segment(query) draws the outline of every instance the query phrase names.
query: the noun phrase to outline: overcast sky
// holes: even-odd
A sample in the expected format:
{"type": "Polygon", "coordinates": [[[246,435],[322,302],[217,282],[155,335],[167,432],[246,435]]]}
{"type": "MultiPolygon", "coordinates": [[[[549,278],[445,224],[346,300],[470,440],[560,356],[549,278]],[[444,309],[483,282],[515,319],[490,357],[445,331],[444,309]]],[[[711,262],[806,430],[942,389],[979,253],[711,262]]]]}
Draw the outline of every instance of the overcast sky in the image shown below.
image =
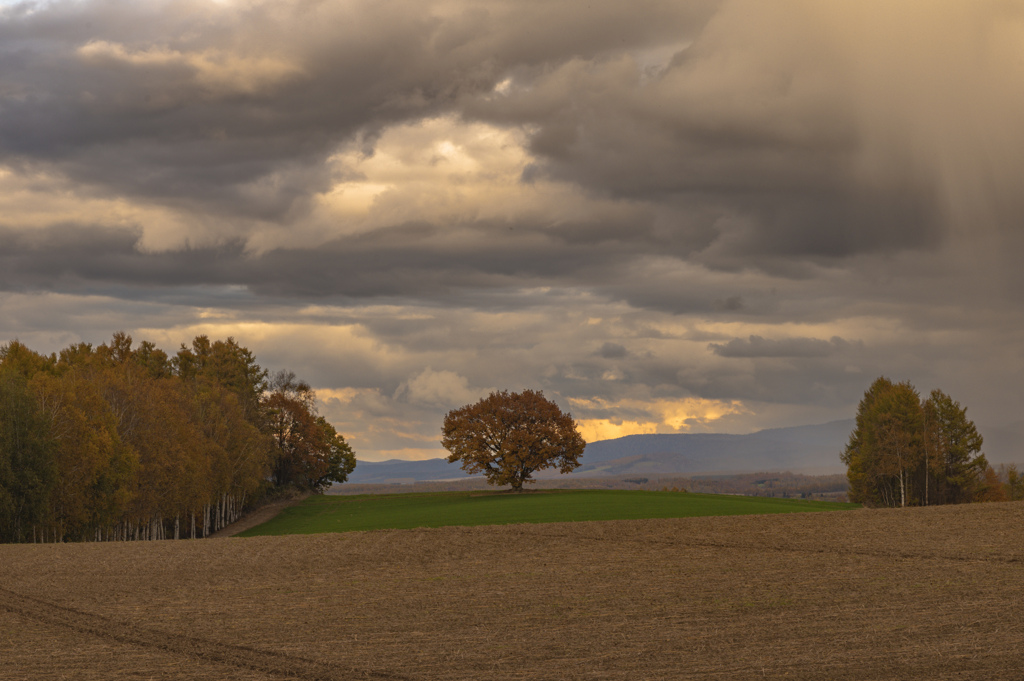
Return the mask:
{"type": "Polygon", "coordinates": [[[237,338],[267,369],[291,368],[318,389],[324,412],[365,460],[437,457],[443,413],[499,389],[539,388],[574,415],[588,441],[644,432],[742,432],[851,417],[865,389],[879,374],[951,393],[978,423],[1002,424],[1021,420],[1024,350],[1024,0],[592,0],[118,1],[5,2],[0,2],[0,336],[48,353],[79,341],[102,343],[119,329],[171,351],[198,334],[237,338]]]}

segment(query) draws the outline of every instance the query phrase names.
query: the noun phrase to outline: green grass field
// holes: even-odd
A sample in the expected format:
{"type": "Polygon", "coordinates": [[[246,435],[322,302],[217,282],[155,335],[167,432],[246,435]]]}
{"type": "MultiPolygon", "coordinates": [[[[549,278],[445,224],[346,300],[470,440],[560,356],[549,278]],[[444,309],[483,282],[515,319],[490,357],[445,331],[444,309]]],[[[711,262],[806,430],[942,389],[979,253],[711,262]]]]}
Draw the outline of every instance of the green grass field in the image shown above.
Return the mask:
{"type": "Polygon", "coordinates": [[[245,536],[329,533],[390,528],[401,529],[458,525],[478,525],[738,515],[858,509],[858,504],[758,497],[622,490],[546,490],[519,494],[496,492],[478,492],[408,493],[384,495],[339,496],[323,495],[311,497],[298,505],[287,509],[273,520],[239,534],[245,536]]]}

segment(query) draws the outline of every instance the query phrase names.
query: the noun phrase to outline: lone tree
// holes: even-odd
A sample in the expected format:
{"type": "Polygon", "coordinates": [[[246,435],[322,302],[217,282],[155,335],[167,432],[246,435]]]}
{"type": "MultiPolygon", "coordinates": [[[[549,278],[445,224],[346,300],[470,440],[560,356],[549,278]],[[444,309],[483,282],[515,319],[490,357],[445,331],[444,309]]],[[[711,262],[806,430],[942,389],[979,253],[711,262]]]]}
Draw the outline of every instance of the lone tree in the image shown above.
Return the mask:
{"type": "Polygon", "coordinates": [[[495,392],[478,402],[449,412],[444,419],[442,444],[451,454],[447,459],[450,464],[461,460],[463,469],[471,474],[482,472],[491,485],[511,485],[513,491],[521,492],[524,482],[535,482],[529,478],[537,470],[558,467],[561,473],[568,473],[577,468],[586,443],[577,431],[576,423],[570,414],[563,413],[555,403],[545,398],[541,391],[525,390],[521,393],[495,392]]]}

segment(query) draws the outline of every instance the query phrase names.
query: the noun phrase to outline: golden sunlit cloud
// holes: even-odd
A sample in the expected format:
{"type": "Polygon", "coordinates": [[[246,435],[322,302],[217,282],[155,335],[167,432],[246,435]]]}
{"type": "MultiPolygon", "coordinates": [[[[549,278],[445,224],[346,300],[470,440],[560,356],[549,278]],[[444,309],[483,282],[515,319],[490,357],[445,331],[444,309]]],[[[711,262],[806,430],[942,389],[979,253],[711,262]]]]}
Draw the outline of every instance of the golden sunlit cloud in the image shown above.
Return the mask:
{"type": "MultiPolygon", "coordinates": [[[[208,89],[215,94],[252,94],[284,80],[301,74],[302,70],[298,65],[279,59],[264,56],[254,57],[241,56],[220,50],[206,50],[195,53],[186,53],[175,50],[154,47],[144,50],[133,51],[118,43],[96,40],[81,46],[77,51],[80,58],[87,60],[116,62],[133,67],[146,68],[183,67],[193,74],[196,84],[208,89]]],[[[165,99],[158,98],[151,104],[158,106],[170,103],[170,95],[165,99]]]]}
{"type": "Polygon", "coordinates": [[[653,422],[623,421],[616,423],[608,419],[581,419],[577,421],[578,429],[585,441],[589,443],[639,434],[653,434],[658,432],[658,424],[653,422]]]}
{"type": "Polygon", "coordinates": [[[569,401],[577,411],[599,410],[604,412],[620,410],[624,413],[647,413],[648,419],[613,418],[576,418],[581,433],[588,442],[603,440],[637,434],[669,433],[690,432],[694,430],[705,430],[723,417],[751,413],[739,400],[712,400],[692,397],[675,400],[657,400],[626,399],[617,402],[598,398],[588,399],[570,398],[569,401]]]}
{"type": "Polygon", "coordinates": [[[319,199],[326,213],[351,216],[361,208],[365,213],[365,228],[398,223],[414,219],[425,220],[460,219],[483,212],[494,214],[511,209],[520,210],[523,191],[519,178],[530,157],[525,149],[525,138],[519,130],[499,128],[481,123],[468,124],[449,116],[390,127],[376,142],[371,156],[357,146],[341,151],[329,160],[342,176],[359,179],[343,180],[319,199]]]}
{"type": "Polygon", "coordinates": [[[135,245],[140,253],[149,253],[180,249],[187,243],[193,247],[220,242],[232,236],[234,221],[224,219],[214,220],[142,200],[106,195],[71,181],[54,171],[20,169],[17,173],[0,165],[0,213],[4,226],[15,228],[31,242],[33,230],[43,231],[56,225],[100,225],[108,229],[125,230],[138,240],[135,245]]]}
{"type": "Polygon", "coordinates": [[[539,179],[526,183],[522,181],[524,170],[536,160],[528,150],[528,137],[522,129],[461,120],[454,116],[444,116],[388,127],[374,143],[371,155],[360,142],[344,146],[327,161],[339,179],[329,190],[318,195],[311,217],[284,233],[267,230],[251,234],[247,248],[255,254],[279,246],[317,243],[342,235],[365,233],[383,227],[412,222],[451,225],[490,220],[515,222],[528,221],[550,224],[612,218],[633,209],[629,203],[589,195],[570,183],[539,179]]]}

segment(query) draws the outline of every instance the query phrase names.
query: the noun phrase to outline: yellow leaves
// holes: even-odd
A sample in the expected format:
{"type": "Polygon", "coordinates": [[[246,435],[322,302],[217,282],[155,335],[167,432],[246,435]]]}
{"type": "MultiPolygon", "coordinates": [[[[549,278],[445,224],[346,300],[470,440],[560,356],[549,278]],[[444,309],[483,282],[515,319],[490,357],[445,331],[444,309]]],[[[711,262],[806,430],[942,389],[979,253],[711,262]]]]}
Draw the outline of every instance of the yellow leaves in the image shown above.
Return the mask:
{"type": "Polygon", "coordinates": [[[55,443],[55,463],[58,473],[52,506],[58,510],[58,520],[67,528],[78,528],[113,520],[123,511],[130,496],[129,489],[137,469],[137,461],[132,450],[122,441],[117,429],[117,420],[94,375],[90,381],[78,367],[64,371],[60,376],[46,373],[36,374],[30,383],[48,414],[55,443]]]}

